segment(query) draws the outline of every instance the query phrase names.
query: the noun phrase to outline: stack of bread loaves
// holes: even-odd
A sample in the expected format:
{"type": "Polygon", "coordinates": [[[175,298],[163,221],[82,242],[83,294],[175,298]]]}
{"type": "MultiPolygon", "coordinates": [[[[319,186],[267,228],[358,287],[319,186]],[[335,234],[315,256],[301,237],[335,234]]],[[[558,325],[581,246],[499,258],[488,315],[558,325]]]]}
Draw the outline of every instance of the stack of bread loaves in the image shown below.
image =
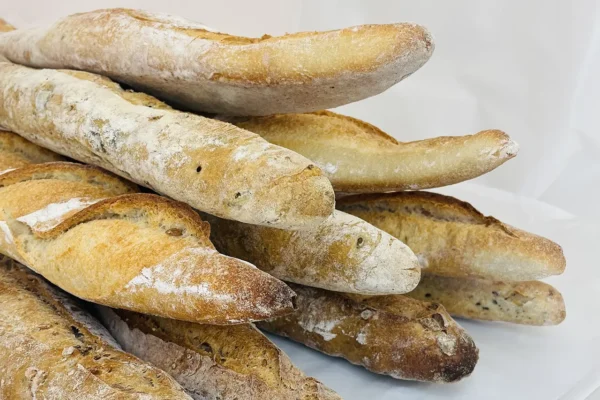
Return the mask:
{"type": "Polygon", "coordinates": [[[47,28],[16,30],[0,21],[0,149],[0,252],[8,257],[0,258],[0,398],[171,399],[339,399],[338,395],[301,371],[253,325],[394,378],[451,383],[471,374],[479,353],[472,339],[450,316],[540,325],[560,323],[566,314],[557,289],[534,280],[562,272],[566,264],[559,245],[484,216],[467,203],[433,193],[414,191],[457,183],[489,172],[517,154],[517,145],[502,131],[490,130],[471,135],[401,143],[366,122],[322,110],[376,95],[418,70],[433,53],[432,39],[424,28],[414,24],[368,25],[339,30],[255,39],[225,35],[181,18],[125,9],[112,9],[72,15],[47,28]]]}

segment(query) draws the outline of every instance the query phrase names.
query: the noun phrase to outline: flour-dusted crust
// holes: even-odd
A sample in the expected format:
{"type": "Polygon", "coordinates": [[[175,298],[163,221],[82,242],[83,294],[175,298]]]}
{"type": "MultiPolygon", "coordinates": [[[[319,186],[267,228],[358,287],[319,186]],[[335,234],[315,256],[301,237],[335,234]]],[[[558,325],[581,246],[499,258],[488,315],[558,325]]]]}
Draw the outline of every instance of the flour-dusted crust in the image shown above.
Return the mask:
{"type": "Polygon", "coordinates": [[[41,163],[58,161],[62,161],[65,159],[57,154],[36,145],[28,141],[13,133],[0,130],[0,175],[7,170],[24,166],[33,163],[41,163]]]}
{"type": "Polygon", "coordinates": [[[319,289],[292,285],[297,294],[297,311],[284,317],[263,321],[257,324],[262,329],[284,336],[330,355],[344,358],[352,363],[360,365],[374,372],[388,375],[400,379],[439,382],[454,382],[466,377],[473,371],[478,359],[478,350],[470,336],[454,321],[441,305],[415,300],[401,295],[365,297],[328,292],[319,289]]]}
{"type": "Polygon", "coordinates": [[[416,299],[442,303],[450,314],[458,317],[494,321],[502,321],[530,325],[556,325],[562,322],[566,316],[565,304],[562,296],[559,291],[550,285],[539,281],[509,282],[490,281],[478,279],[445,277],[425,274],[416,289],[407,295],[416,299]]]}
{"type": "Polygon", "coordinates": [[[209,226],[187,205],[150,194],[132,194],[136,187],[98,168],[68,163],[46,163],[19,168],[0,175],[0,219],[4,235],[0,235],[0,251],[16,258],[66,291],[81,298],[101,304],[179,319],[218,324],[241,323],[283,314],[292,310],[294,293],[282,282],[247,263],[218,253],[209,239],[209,226]]]}
{"type": "Polygon", "coordinates": [[[320,170],[306,158],[286,149],[269,143],[257,135],[226,123],[174,110],[148,95],[126,91],[107,78],[85,72],[32,69],[7,63],[0,63],[0,124],[39,145],[81,161],[101,167],[203,211],[229,219],[284,228],[308,228],[321,222],[333,212],[334,194],[330,183],[320,170]]]}
{"type": "Polygon", "coordinates": [[[283,280],[336,291],[366,294],[392,294],[405,293],[413,289],[419,283],[420,273],[418,261],[414,254],[404,243],[361,219],[340,211],[334,211],[333,215],[311,231],[291,231],[246,224],[207,216],[212,228],[211,239],[217,248],[224,253],[251,262],[259,268],[283,280]]]}
{"type": "Polygon", "coordinates": [[[190,399],[180,386],[164,372],[120,350],[108,332],[76,302],[47,283],[43,279],[7,258],[0,257],[0,399],[41,399],[52,400],[75,399],[98,400],[113,399],[117,400],[190,399]]]}
{"type": "Polygon", "coordinates": [[[363,99],[382,92],[419,69],[430,57],[434,48],[430,34],[421,26],[409,23],[381,25],[366,25],[326,32],[309,32],[290,34],[279,37],[245,38],[209,31],[205,26],[177,17],[127,9],[107,9],[68,16],[49,27],[15,31],[0,36],[0,54],[14,62],[36,67],[77,69],[98,73],[195,110],[233,115],[267,115],[281,113],[314,111],[338,106],[363,99]]]}
{"type": "Polygon", "coordinates": [[[263,117],[229,119],[238,126],[258,134],[271,143],[282,146],[306,156],[322,169],[331,182],[336,192],[361,193],[423,189],[449,185],[477,177],[494,169],[515,156],[519,146],[500,130],[486,130],[473,135],[450,137],[440,137],[412,142],[399,142],[376,127],[357,119],[327,111],[313,113],[278,115],[263,117]]]}
{"type": "Polygon", "coordinates": [[[112,310],[105,307],[98,307],[101,318],[103,322],[125,350],[164,370],[174,377],[195,400],[232,400],[236,399],[253,400],[271,399],[284,400],[340,400],[339,396],[315,379],[306,376],[292,364],[288,357],[253,326],[249,324],[230,326],[203,325],[149,316],[121,310],[112,310]]]}
{"type": "Polygon", "coordinates": [[[523,281],[539,279],[552,275],[561,274],[564,270],[566,262],[561,247],[548,239],[523,231],[503,223],[496,219],[482,214],[469,204],[448,196],[424,192],[402,192],[394,193],[350,196],[339,199],[337,205],[339,209],[363,219],[403,241],[412,249],[417,256],[424,272],[445,276],[478,278],[503,281],[523,281]]]}

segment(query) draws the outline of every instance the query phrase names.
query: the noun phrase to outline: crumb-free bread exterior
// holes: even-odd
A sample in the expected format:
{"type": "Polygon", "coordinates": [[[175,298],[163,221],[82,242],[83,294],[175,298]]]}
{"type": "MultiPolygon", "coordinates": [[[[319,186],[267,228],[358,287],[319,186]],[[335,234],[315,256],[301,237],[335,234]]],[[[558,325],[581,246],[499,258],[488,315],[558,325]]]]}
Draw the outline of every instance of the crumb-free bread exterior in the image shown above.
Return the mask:
{"type": "Polygon", "coordinates": [[[8,171],[17,168],[34,163],[39,163],[59,161],[64,161],[64,157],[44,148],[38,146],[11,132],[4,131],[0,130],[0,174],[8,171]]]}

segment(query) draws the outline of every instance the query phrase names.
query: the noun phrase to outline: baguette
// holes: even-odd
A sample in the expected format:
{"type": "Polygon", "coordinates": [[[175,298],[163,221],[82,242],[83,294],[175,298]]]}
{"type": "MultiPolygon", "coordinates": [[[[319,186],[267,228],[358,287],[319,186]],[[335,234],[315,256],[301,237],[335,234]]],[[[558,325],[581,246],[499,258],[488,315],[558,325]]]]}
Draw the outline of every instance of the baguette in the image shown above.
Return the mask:
{"type": "Polygon", "coordinates": [[[482,320],[501,321],[530,325],[556,325],[562,322],[566,316],[565,305],[561,294],[553,286],[537,281],[513,282],[503,282],[464,278],[454,278],[429,275],[425,275],[416,289],[407,295],[416,299],[438,302],[444,305],[450,314],[457,317],[482,320]]]}
{"type": "Polygon", "coordinates": [[[20,168],[0,175],[0,220],[5,234],[0,243],[0,251],[17,259],[69,293],[92,302],[178,319],[217,324],[241,323],[283,314],[292,310],[294,294],[285,284],[245,262],[217,253],[209,239],[209,227],[189,206],[150,194],[131,194],[136,188],[97,168],[69,163],[46,163],[20,168]]]}
{"type": "Polygon", "coordinates": [[[362,220],[340,211],[335,211],[332,216],[312,231],[290,231],[247,224],[206,216],[212,227],[211,239],[218,250],[228,255],[248,261],[272,275],[283,280],[337,291],[366,294],[383,294],[404,293],[413,289],[419,283],[420,273],[418,261],[414,254],[405,244],[362,220]]]}
{"type": "Polygon", "coordinates": [[[315,379],[306,376],[292,364],[288,357],[253,326],[249,324],[230,326],[203,325],[154,317],[125,311],[99,307],[100,317],[105,325],[125,350],[166,371],[177,380],[194,399],[211,400],[231,400],[235,399],[254,400],[263,399],[292,400],[342,400],[339,396],[315,379]]]}
{"type": "Polygon", "coordinates": [[[6,258],[0,258],[0,399],[42,399],[51,400],[74,399],[98,400],[103,399],[137,399],[141,400],[162,399],[191,399],[176,382],[165,373],[122,351],[105,329],[75,302],[26,269],[6,258]]]}
{"type": "Polygon", "coordinates": [[[226,123],[174,110],[148,95],[126,91],[107,78],[83,72],[32,69],[8,63],[0,63],[0,125],[41,146],[86,163],[96,165],[203,211],[225,218],[285,228],[307,228],[317,225],[333,212],[334,194],[328,179],[309,160],[289,150],[268,143],[255,134],[226,123]]]}
{"type": "Polygon", "coordinates": [[[403,241],[412,249],[419,259],[423,272],[444,276],[457,277],[469,277],[502,281],[523,281],[540,279],[548,276],[563,273],[565,266],[565,260],[561,247],[548,239],[523,231],[503,223],[493,217],[485,216],[469,204],[448,196],[424,192],[394,193],[350,196],[339,199],[337,205],[339,209],[363,219],[403,241]]]}
{"type": "Polygon", "coordinates": [[[8,171],[17,168],[33,163],[41,163],[59,161],[63,161],[64,158],[55,153],[40,147],[10,132],[0,131],[0,174],[8,171]]]}
{"type": "Polygon", "coordinates": [[[323,170],[337,192],[360,193],[422,189],[446,186],[477,177],[494,169],[515,156],[519,146],[500,130],[486,130],[473,135],[454,137],[439,137],[432,139],[402,143],[372,125],[357,119],[327,111],[315,112],[316,113],[279,115],[230,120],[239,127],[256,133],[271,143],[296,151],[310,159],[323,170]]]}
{"type": "Polygon", "coordinates": [[[283,317],[257,323],[260,328],[289,338],[332,356],[342,357],[354,364],[361,365],[371,371],[401,379],[437,382],[455,382],[467,376],[473,371],[478,359],[478,350],[470,337],[447,313],[442,305],[419,301],[403,296],[378,296],[370,298],[358,298],[317,289],[292,285],[298,296],[297,301],[298,308],[296,312],[283,317]]]}
{"type": "Polygon", "coordinates": [[[48,28],[20,30],[0,35],[0,53],[13,62],[35,67],[78,69],[105,75],[138,89],[169,100],[192,110],[237,115],[267,115],[281,113],[314,111],[338,106],[363,99],[382,92],[419,69],[430,57],[434,48],[430,34],[421,26],[413,24],[366,25],[329,32],[304,32],[279,37],[245,38],[214,32],[204,26],[182,18],[130,9],[106,9],[68,16],[48,28]]]}

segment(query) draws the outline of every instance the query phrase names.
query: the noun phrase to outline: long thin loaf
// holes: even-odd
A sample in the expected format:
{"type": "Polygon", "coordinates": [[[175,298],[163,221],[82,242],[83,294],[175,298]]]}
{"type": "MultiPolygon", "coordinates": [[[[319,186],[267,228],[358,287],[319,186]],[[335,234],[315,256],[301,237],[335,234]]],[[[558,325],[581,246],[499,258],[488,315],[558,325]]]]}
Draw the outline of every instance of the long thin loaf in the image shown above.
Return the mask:
{"type": "Polygon", "coordinates": [[[112,310],[105,307],[98,307],[102,321],[124,349],[166,371],[177,380],[195,400],[234,400],[238,399],[251,400],[340,400],[339,396],[315,379],[306,376],[292,364],[288,357],[253,326],[249,324],[230,326],[203,325],[149,316],[121,310],[112,310]]]}
{"type": "Polygon", "coordinates": [[[467,376],[473,371],[478,359],[478,350],[470,337],[447,313],[442,305],[419,301],[403,296],[378,296],[367,298],[354,297],[312,288],[292,285],[298,296],[296,312],[283,317],[257,323],[260,328],[289,338],[332,356],[342,357],[355,364],[361,365],[372,371],[401,379],[438,382],[454,382],[467,376]]]}
{"type": "Polygon", "coordinates": [[[190,398],[172,378],[162,371],[122,351],[106,330],[74,301],[25,268],[4,257],[0,257],[0,399],[38,399],[55,400],[74,399],[97,400],[113,399],[126,400],[148,400],[159,399],[182,400],[190,398]]]}
{"type": "Polygon", "coordinates": [[[419,141],[402,143],[372,125],[357,119],[327,111],[306,114],[289,114],[249,118],[229,119],[238,126],[256,133],[268,141],[297,152],[310,159],[323,170],[337,192],[354,193],[363,193],[422,189],[446,186],[477,177],[494,169],[515,156],[519,146],[500,130],[486,130],[473,135],[453,137],[440,137],[419,141]]]}
{"type": "Polygon", "coordinates": [[[179,17],[127,9],[107,9],[72,15],[62,19],[50,27],[16,31],[0,35],[0,54],[14,62],[35,67],[80,69],[105,75],[136,88],[196,110],[234,115],[266,115],[280,113],[314,111],[338,106],[378,94],[405,78],[424,65],[433,52],[432,38],[425,28],[415,24],[366,25],[328,32],[304,32],[277,37],[245,38],[214,32],[202,25],[179,17]]]}
{"type": "Polygon", "coordinates": [[[503,281],[522,281],[540,279],[548,276],[563,273],[566,263],[561,247],[548,239],[523,231],[503,223],[493,217],[485,216],[469,204],[448,196],[424,192],[401,192],[393,193],[351,196],[342,198],[336,203],[339,209],[363,219],[406,243],[415,253],[419,259],[424,273],[455,277],[469,277],[503,281]]]}
{"type": "Polygon", "coordinates": [[[126,91],[107,78],[83,72],[51,70],[37,70],[0,61],[0,125],[39,145],[86,163],[99,166],[203,211],[225,218],[284,228],[305,228],[317,225],[333,212],[334,194],[330,183],[318,168],[307,159],[289,150],[268,143],[257,135],[226,123],[174,110],[148,95],[126,91]]]}

